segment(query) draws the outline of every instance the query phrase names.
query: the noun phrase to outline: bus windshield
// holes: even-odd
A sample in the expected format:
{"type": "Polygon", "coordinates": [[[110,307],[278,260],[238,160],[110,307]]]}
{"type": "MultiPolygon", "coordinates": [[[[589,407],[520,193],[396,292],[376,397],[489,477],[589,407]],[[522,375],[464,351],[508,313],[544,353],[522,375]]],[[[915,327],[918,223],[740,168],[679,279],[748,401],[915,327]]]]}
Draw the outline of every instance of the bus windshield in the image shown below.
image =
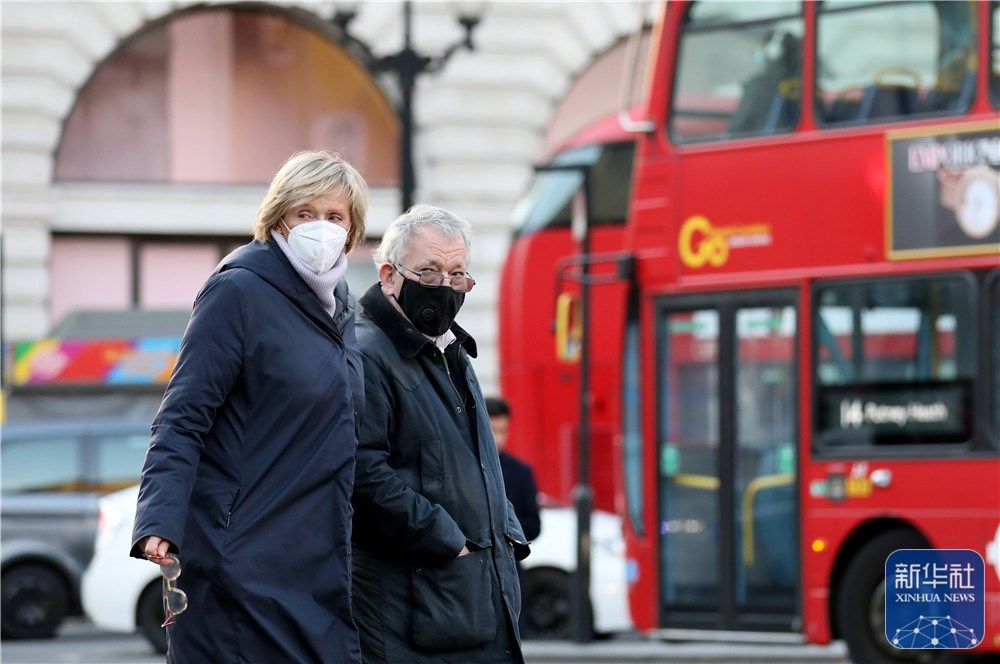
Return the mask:
{"type": "MultiPolygon", "coordinates": [[[[620,225],[626,222],[634,146],[631,142],[616,144],[593,145],[576,148],[558,155],[548,164],[555,166],[590,166],[592,177],[592,225],[620,225]]],[[[571,207],[572,198],[582,185],[583,173],[576,171],[542,171],[537,174],[528,193],[518,204],[513,213],[517,235],[525,235],[549,228],[569,228],[572,216],[571,207]]]]}

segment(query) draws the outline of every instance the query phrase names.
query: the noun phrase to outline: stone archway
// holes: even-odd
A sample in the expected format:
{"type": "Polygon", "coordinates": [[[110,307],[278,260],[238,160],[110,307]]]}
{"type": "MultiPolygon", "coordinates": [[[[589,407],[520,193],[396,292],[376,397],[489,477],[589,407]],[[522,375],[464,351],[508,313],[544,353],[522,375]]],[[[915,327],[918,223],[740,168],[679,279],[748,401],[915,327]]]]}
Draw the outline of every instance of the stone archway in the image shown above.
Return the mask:
{"type": "Polygon", "coordinates": [[[269,181],[275,167],[297,149],[334,149],[342,154],[364,173],[371,187],[392,187],[398,185],[399,125],[396,113],[370,74],[345,51],[290,12],[261,5],[248,8],[240,5],[195,8],[174,13],[124,41],[98,66],[80,92],[64,126],[54,166],[56,182],[153,182],[227,184],[263,184],[269,181]]]}

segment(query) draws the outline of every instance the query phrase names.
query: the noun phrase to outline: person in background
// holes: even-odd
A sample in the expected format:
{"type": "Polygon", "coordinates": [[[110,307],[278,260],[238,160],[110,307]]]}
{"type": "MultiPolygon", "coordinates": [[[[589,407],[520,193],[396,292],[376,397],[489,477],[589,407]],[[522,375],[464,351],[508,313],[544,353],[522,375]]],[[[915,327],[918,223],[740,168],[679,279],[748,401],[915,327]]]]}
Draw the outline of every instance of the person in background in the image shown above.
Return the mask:
{"type": "Polygon", "coordinates": [[[515,562],[531,551],[506,495],[483,398],[469,358],[476,355],[475,341],[454,320],[476,283],[469,273],[470,224],[451,212],[428,205],[417,205],[390,223],[374,256],[380,279],[361,298],[357,330],[364,368],[366,408],[359,439],[355,485],[353,601],[365,664],[524,663],[516,623],[520,608],[520,591],[515,562]]]}
{"type": "MultiPolygon", "coordinates": [[[[530,543],[539,536],[541,529],[540,514],[537,497],[537,486],[531,466],[517,458],[505,450],[511,415],[509,405],[504,399],[496,397],[486,397],[485,402],[502,469],[506,495],[513,506],[526,538],[530,543]]],[[[518,573],[522,590],[522,606],[529,606],[529,600],[522,567],[519,562],[518,573]]],[[[522,609],[519,620],[520,634],[525,635],[526,612],[522,609]]]]}
{"type": "Polygon", "coordinates": [[[167,610],[168,662],[313,662],[360,663],[362,654],[350,604],[351,504],[357,435],[364,404],[363,372],[355,336],[354,303],[346,284],[347,254],[364,238],[368,188],[358,172],[335,153],[309,152],[295,154],[278,170],[256,215],[253,241],[225,257],[196,298],[175,369],[154,422],[139,493],[130,555],[163,565],[170,599],[178,596],[174,586],[187,596],[187,605],[167,610]]]}

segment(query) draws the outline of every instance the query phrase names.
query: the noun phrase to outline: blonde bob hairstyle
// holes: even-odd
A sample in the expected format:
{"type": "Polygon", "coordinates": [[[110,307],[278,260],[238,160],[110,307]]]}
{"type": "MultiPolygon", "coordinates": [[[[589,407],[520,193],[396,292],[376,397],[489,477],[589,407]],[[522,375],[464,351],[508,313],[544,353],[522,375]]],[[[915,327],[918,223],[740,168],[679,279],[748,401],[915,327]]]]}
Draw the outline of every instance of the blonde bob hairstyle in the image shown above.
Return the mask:
{"type": "Polygon", "coordinates": [[[257,241],[266,242],[271,239],[270,230],[280,222],[286,212],[332,191],[346,192],[351,224],[344,252],[349,252],[365,239],[365,223],[368,201],[367,185],[356,169],[336,153],[325,151],[302,151],[293,155],[282,165],[273,178],[268,191],[258,209],[253,228],[253,235],[257,241]]]}

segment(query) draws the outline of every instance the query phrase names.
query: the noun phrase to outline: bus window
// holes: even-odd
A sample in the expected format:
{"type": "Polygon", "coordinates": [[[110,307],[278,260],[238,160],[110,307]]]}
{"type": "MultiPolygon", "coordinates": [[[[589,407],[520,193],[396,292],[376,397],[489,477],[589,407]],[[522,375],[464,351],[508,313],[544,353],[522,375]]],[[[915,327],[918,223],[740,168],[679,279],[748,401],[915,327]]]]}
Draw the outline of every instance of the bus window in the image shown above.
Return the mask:
{"type": "MultiPolygon", "coordinates": [[[[559,154],[550,164],[560,166],[591,166],[592,206],[592,225],[624,225],[627,215],[634,147],[631,143],[585,146],[559,154]]],[[[547,228],[569,228],[572,215],[572,197],[582,184],[582,173],[575,171],[543,171],[538,174],[527,196],[519,202],[513,213],[518,235],[530,234],[547,228]]]]}
{"type": "Polygon", "coordinates": [[[829,124],[879,122],[914,115],[943,113],[958,114],[969,109],[975,88],[976,54],[975,43],[976,7],[974,2],[859,2],[855,0],[827,0],[820,5],[817,23],[817,113],[821,123],[829,124]]]}
{"type": "Polygon", "coordinates": [[[670,122],[670,134],[676,142],[702,141],[791,131],[798,122],[801,104],[801,75],[803,22],[799,2],[711,2],[694,2],[686,14],[679,45],[677,69],[670,122]]]}
{"type": "Polygon", "coordinates": [[[817,289],[815,318],[816,443],[822,446],[873,445],[921,443],[961,443],[970,439],[973,378],[976,370],[975,347],[975,281],[961,274],[930,278],[894,279],[822,286],[817,289]]]}
{"type": "Polygon", "coordinates": [[[661,592],[665,604],[712,609],[720,603],[722,579],[720,575],[718,539],[721,532],[719,478],[720,455],[719,348],[720,314],[715,309],[667,312],[660,327],[659,390],[659,500],[661,575],[661,592]]]}
{"type": "Polygon", "coordinates": [[[622,447],[625,494],[629,519],[633,530],[639,536],[644,535],[644,494],[643,489],[644,473],[642,453],[643,444],[641,421],[642,417],[641,386],[640,340],[638,312],[634,311],[626,325],[623,370],[622,417],[622,447]]]}
{"type": "Polygon", "coordinates": [[[991,46],[991,65],[989,82],[990,98],[994,106],[1000,108],[1000,2],[993,1],[991,5],[991,38],[990,42],[991,46]]]}
{"type": "Polygon", "coordinates": [[[795,452],[797,441],[795,429],[796,396],[795,361],[796,310],[793,306],[739,308],[735,314],[735,359],[736,405],[734,492],[735,504],[740,506],[735,571],[737,605],[742,609],[756,608],[794,612],[796,604],[797,551],[797,532],[790,526],[796,522],[795,452]]]}

